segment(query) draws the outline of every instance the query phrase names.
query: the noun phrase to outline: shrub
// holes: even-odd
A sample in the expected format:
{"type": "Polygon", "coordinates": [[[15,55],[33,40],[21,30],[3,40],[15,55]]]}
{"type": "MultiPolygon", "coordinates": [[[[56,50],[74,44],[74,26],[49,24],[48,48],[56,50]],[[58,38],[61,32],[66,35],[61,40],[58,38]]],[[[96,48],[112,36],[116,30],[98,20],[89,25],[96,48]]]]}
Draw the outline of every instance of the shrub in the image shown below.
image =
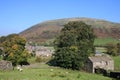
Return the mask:
{"type": "Polygon", "coordinates": [[[47,62],[52,58],[49,56],[50,57],[46,57],[41,55],[41,56],[36,57],[36,60],[34,61],[39,62],[47,62]]]}
{"type": "Polygon", "coordinates": [[[107,45],[106,49],[107,47],[107,54],[114,56],[116,56],[120,55],[120,43],[119,43],[116,45],[112,43],[111,43],[107,44],[107,45]]]}

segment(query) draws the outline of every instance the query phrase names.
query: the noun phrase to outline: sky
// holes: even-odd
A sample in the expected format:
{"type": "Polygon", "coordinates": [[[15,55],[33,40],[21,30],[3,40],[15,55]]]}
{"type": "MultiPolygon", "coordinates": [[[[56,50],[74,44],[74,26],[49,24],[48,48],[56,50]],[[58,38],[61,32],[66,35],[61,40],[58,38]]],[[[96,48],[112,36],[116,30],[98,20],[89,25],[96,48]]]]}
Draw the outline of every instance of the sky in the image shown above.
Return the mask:
{"type": "Polygon", "coordinates": [[[19,33],[26,29],[27,29],[36,24],[49,20],[59,19],[64,18],[81,17],[91,18],[102,19],[109,21],[114,22],[120,23],[120,0],[0,0],[0,36],[5,36],[14,33],[19,33]]]}

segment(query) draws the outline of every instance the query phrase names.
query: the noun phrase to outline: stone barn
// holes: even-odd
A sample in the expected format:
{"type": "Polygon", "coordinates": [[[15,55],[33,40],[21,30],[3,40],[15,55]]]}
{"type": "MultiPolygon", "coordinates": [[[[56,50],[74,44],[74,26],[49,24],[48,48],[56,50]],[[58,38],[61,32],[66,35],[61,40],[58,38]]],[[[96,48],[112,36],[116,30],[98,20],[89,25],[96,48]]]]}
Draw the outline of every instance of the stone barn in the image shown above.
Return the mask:
{"type": "Polygon", "coordinates": [[[95,73],[95,70],[98,69],[110,70],[114,70],[114,62],[112,58],[110,56],[106,55],[95,55],[97,56],[88,57],[88,59],[85,64],[85,69],[86,71],[91,73],[95,73]]]}
{"type": "Polygon", "coordinates": [[[38,46],[40,47],[36,47],[35,56],[37,57],[42,56],[47,57],[52,56],[53,52],[54,52],[54,48],[50,47],[38,46]]]}
{"type": "Polygon", "coordinates": [[[12,70],[13,68],[12,63],[9,61],[1,60],[0,63],[0,70],[12,70]]]}

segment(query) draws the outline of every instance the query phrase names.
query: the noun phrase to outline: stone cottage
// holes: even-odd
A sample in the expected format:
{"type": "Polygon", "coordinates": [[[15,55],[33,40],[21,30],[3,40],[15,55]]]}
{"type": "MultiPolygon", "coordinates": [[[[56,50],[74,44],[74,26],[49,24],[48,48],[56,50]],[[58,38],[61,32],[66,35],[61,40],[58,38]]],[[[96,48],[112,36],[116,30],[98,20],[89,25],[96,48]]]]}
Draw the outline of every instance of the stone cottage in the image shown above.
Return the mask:
{"type": "Polygon", "coordinates": [[[52,50],[55,50],[51,47],[49,47],[39,46],[38,48],[37,46],[35,53],[36,57],[43,56],[45,57],[52,56],[52,55],[54,51],[52,50]]]}
{"type": "Polygon", "coordinates": [[[36,57],[43,56],[45,57],[52,56],[52,55],[54,52],[54,48],[52,47],[38,46],[34,46],[27,44],[26,44],[25,48],[27,48],[25,49],[29,51],[28,52],[35,55],[36,57]]]}
{"type": "Polygon", "coordinates": [[[12,63],[9,61],[1,60],[0,63],[0,70],[12,70],[13,68],[12,63]]]}
{"type": "Polygon", "coordinates": [[[85,69],[86,71],[91,73],[95,73],[95,70],[99,68],[101,69],[108,70],[114,70],[114,62],[112,58],[110,56],[106,55],[94,55],[96,56],[88,57],[88,59],[85,64],[85,69]]]}

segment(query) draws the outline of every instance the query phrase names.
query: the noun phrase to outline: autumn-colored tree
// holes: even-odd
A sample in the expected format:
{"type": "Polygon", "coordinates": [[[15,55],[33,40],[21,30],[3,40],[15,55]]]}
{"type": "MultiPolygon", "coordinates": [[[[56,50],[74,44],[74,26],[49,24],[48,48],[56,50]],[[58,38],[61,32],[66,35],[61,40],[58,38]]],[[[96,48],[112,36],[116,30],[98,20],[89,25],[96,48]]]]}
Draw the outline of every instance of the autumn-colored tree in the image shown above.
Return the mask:
{"type": "Polygon", "coordinates": [[[4,60],[7,60],[12,61],[12,62],[14,66],[18,64],[22,64],[21,65],[24,63],[27,63],[27,57],[30,55],[25,49],[26,40],[18,35],[16,34],[11,34],[5,37],[1,37],[0,40],[0,46],[2,49],[2,55],[4,60]]]}

